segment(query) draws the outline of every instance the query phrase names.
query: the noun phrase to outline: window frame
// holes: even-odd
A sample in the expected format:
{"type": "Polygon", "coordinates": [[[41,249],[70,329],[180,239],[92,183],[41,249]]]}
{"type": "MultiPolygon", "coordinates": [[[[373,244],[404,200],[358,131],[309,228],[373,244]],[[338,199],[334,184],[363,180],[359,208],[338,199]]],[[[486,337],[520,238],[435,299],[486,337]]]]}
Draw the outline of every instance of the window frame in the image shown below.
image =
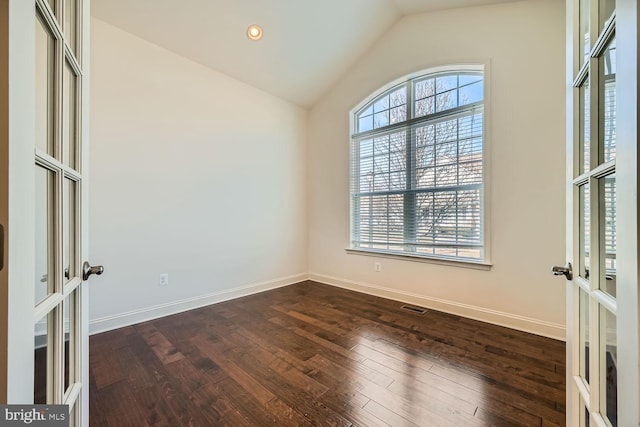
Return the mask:
{"type": "MultiPolygon", "coordinates": [[[[349,142],[347,146],[348,154],[348,188],[347,193],[349,210],[348,215],[348,244],[344,251],[350,254],[389,258],[485,270],[489,270],[491,266],[490,205],[491,197],[489,173],[490,167],[490,121],[491,117],[490,104],[490,65],[489,61],[457,64],[427,68],[404,76],[388,83],[371,93],[349,111],[349,142]],[[430,254],[393,251],[381,249],[356,247],[353,243],[354,213],[352,186],[353,174],[352,166],[353,158],[352,145],[356,135],[360,137],[368,132],[374,132],[380,129],[390,130],[397,126],[398,129],[410,128],[417,122],[424,121],[424,116],[413,117],[414,113],[413,90],[415,83],[424,78],[449,73],[463,73],[466,72],[482,72],[484,92],[482,102],[483,110],[482,132],[483,136],[482,159],[482,176],[480,213],[482,217],[483,257],[478,259],[430,254]],[[402,86],[408,87],[406,102],[406,115],[404,121],[358,133],[358,115],[368,106],[402,86]]],[[[443,112],[444,116],[452,114],[450,109],[443,112]]],[[[402,224],[406,227],[404,219],[402,224]]]]}

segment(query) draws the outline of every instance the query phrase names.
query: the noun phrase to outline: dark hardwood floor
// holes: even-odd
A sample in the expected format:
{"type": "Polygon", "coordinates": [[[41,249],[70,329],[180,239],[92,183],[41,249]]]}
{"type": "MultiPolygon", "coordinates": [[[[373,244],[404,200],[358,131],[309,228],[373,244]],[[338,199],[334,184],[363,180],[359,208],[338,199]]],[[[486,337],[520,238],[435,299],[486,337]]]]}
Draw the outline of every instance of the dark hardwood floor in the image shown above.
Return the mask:
{"type": "Polygon", "coordinates": [[[90,340],[90,417],[92,426],[294,426],[298,425],[379,426],[559,426],[565,424],[565,343],[428,309],[424,316],[401,309],[401,303],[311,282],[306,282],[93,336],[90,340]]]}

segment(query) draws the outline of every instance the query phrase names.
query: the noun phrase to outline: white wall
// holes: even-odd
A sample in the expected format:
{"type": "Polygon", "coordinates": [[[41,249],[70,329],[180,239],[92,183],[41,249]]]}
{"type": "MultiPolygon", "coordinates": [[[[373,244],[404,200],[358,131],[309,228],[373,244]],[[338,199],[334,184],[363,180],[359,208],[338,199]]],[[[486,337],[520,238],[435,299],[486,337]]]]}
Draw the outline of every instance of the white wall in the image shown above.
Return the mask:
{"type": "Polygon", "coordinates": [[[306,190],[306,111],[300,108],[160,48],[95,18],[92,23],[90,218],[91,262],[105,265],[105,274],[90,281],[90,315],[94,332],[197,305],[300,280],[307,271],[306,190]],[[170,273],[170,285],[158,287],[159,273],[170,273]]]}
{"type": "Polygon", "coordinates": [[[313,279],[370,292],[560,338],[564,336],[564,279],[551,277],[550,266],[564,263],[564,158],[564,2],[557,0],[539,0],[407,16],[395,24],[310,111],[308,161],[309,187],[309,268],[313,279]],[[492,269],[488,271],[346,254],[344,250],[349,245],[348,208],[349,111],[362,100],[392,80],[432,66],[490,60],[490,156],[492,269]],[[382,262],[382,272],[373,272],[374,261],[382,262]]]}

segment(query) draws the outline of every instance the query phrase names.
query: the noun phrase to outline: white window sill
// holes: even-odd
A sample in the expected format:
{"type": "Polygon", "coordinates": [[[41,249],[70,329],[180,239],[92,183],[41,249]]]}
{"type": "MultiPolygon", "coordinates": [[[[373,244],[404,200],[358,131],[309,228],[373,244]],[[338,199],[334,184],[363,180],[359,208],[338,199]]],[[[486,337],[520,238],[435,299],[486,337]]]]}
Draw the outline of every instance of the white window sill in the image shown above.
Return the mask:
{"type": "Polygon", "coordinates": [[[406,261],[421,262],[455,267],[489,271],[493,264],[483,260],[456,260],[447,258],[443,258],[431,256],[405,254],[381,252],[375,250],[363,249],[345,248],[346,254],[388,258],[406,261]]]}

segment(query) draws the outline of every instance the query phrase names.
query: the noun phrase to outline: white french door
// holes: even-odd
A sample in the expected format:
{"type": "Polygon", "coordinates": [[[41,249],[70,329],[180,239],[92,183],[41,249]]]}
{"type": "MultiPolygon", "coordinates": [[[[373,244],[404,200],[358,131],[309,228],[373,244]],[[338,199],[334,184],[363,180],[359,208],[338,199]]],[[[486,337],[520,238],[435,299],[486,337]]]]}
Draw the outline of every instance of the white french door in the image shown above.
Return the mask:
{"type": "Polygon", "coordinates": [[[637,120],[625,108],[637,112],[637,67],[631,70],[626,64],[637,62],[637,17],[635,12],[632,19],[621,19],[621,12],[638,11],[634,0],[567,0],[568,35],[567,152],[568,183],[567,188],[567,258],[571,263],[563,272],[568,275],[567,293],[567,426],[623,426],[638,425],[638,354],[637,195],[637,179],[637,120]]]}
{"type": "Polygon", "coordinates": [[[69,404],[70,426],[88,425],[88,325],[86,277],[82,261],[87,258],[87,237],[88,189],[87,177],[88,141],[88,50],[89,0],[1,0],[0,7],[6,19],[9,92],[5,97],[8,101],[9,129],[14,129],[2,143],[8,146],[9,158],[7,172],[0,179],[10,189],[3,195],[8,215],[4,226],[9,237],[5,249],[5,278],[8,288],[6,303],[7,322],[6,335],[6,402],[18,404],[69,404]]]}
{"type": "Polygon", "coordinates": [[[80,318],[82,286],[80,225],[81,213],[81,189],[83,185],[82,153],[80,136],[82,76],[83,70],[80,44],[82,5],[76,0],[35,0],[36,76],[35,82],[36,108],[34,161],[35,165],[35,207],[34,360],[34,404],[69,404],[71,425],[80,425],[80,411],[79,398],[82,387],[82,342],[80,318]]]}

